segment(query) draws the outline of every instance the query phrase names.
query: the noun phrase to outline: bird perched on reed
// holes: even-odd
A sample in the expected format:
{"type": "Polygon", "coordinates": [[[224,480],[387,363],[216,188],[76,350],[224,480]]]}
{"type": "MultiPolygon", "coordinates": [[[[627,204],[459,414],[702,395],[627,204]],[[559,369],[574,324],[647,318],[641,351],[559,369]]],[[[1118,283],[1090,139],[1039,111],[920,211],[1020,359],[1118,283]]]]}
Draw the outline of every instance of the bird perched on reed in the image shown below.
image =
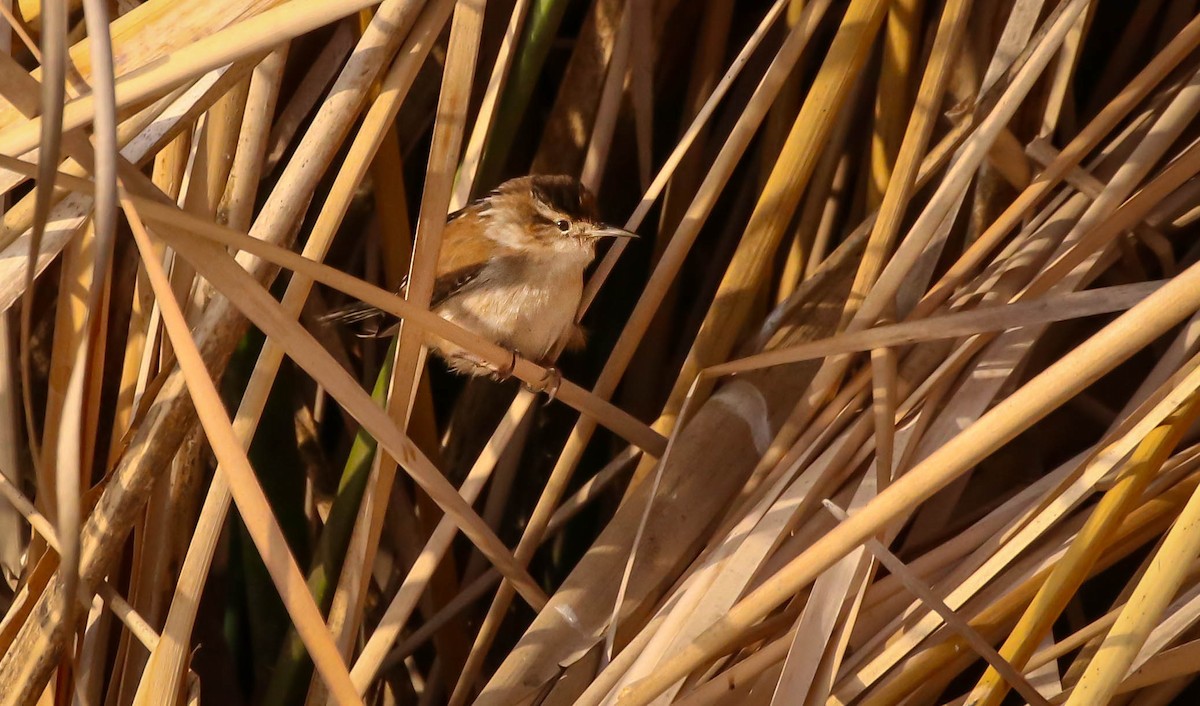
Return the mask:
{"type": "MultiPolygon", "coordinates": [[[[518,355],[549,367],[561,351],[582,347],[585,336],[574,319],[583,295],[584,271],[594,258],[597,240],[615,237],[637,237],[632,233],[600,222],[592,193],[574,177],[559,175],[533,175],[508,180],[486,196],[450,215],[444,230],[431,303],[431,311],[513,352],[512,363],[500,369],[463,349],[439,338],[429,344],[454,372],[504,379],[510,376],[518,355]]],[[[331,322],[369,322],[373,329],[367,335],[392,335],[397,324],[386,325],[386,313],[360,302],[334,311],[322,318],[331,322]]]]}

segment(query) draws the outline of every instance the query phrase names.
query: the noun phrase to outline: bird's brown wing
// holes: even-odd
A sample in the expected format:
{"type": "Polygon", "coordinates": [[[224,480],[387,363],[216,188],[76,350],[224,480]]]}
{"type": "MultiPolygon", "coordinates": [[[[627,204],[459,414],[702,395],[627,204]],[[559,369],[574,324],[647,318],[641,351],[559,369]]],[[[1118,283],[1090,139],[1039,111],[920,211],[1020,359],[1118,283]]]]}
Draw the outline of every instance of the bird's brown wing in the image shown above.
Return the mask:
{"type": "MultiPolygon", "coordinates": [[[[441,249],[430,304],[431,308],[435,308],[450,298],[477,283],[488,262],[497,254],[499,247],[495,242],[471,230],[478,227],[478,219],[459,219],[470,210],[484,207],[478,202],[452,215],[443,232],[441,249]]],[[[370,336],[389,335],[395,327],[383,327],[379,319],[387,320],[383,312],[369,305],[359,302],[331,311],[320,318],[324,322],[358,323],[373,322],[373,326],[362,335],[370,336]]],[[[402,280],[397,291],[402,292],[407,289],[408,279],[407,274],[402,280]]]]}
{"type": "Polygon", "coordinates": [[[495,242],[471,231],[478,223],[472,219],[456,219],[449,221],[444,231],[431,304],[435,307],[477,282],[486,265],[497,255],[498,247],[495,242]]]}

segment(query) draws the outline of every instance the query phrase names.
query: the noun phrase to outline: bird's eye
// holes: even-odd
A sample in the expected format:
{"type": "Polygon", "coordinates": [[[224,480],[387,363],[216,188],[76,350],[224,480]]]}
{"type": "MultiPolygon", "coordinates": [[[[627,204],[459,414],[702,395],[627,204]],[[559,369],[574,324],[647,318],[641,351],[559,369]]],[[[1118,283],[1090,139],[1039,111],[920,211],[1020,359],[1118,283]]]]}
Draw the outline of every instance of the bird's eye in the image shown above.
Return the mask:
{"type": "Polygon", "coordinates": [[[555,224],[560,231],[564,233],[568,232],[570,229],[570,223],[566,220],[558,220],[555,224]]]}

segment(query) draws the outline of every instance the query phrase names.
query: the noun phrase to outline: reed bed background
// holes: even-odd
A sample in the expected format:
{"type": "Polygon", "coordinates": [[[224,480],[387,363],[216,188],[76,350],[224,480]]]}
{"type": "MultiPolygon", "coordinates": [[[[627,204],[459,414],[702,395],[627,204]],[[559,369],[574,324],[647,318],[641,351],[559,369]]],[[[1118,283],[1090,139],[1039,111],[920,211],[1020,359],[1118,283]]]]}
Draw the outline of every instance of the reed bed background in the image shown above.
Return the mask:
{"type": "Polygon", "coordinates": [[[621,704],[1071,704],[1194,704],[1200,689],[1200,244],[1200,5],[1190,0],[346,0],[2,0],[0,69],[0,704],[621,704]],[[547,371],[522,359],[509,383],[453,377],[422,348],[432,333],[502,366],[507,352],[427,311],[444,217],[507,178],[528,173],[572,173],[597,193],[604,217],[643,236],[600,253],[580,313],[590,344],[559,362],[565,379],[552,402],[540,390],[547,371]],[[332,306],[362,299],[404,318],[396,340],[367,339],[317,321],[332,306]]]}

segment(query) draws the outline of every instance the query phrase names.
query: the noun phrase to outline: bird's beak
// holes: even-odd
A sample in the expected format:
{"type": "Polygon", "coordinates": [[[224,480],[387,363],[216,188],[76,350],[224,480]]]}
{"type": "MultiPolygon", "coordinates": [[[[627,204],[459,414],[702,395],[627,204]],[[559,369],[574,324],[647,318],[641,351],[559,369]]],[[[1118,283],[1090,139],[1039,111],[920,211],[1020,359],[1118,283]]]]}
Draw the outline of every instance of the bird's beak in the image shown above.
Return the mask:
{"type": "Polygon", "coordinates": [[[615,238],[640,238],[637,234],[623,229],[607,225],[603,225],[594,229],[590,232],[591,237],[596,238],[612,237],[615,238]]]}

